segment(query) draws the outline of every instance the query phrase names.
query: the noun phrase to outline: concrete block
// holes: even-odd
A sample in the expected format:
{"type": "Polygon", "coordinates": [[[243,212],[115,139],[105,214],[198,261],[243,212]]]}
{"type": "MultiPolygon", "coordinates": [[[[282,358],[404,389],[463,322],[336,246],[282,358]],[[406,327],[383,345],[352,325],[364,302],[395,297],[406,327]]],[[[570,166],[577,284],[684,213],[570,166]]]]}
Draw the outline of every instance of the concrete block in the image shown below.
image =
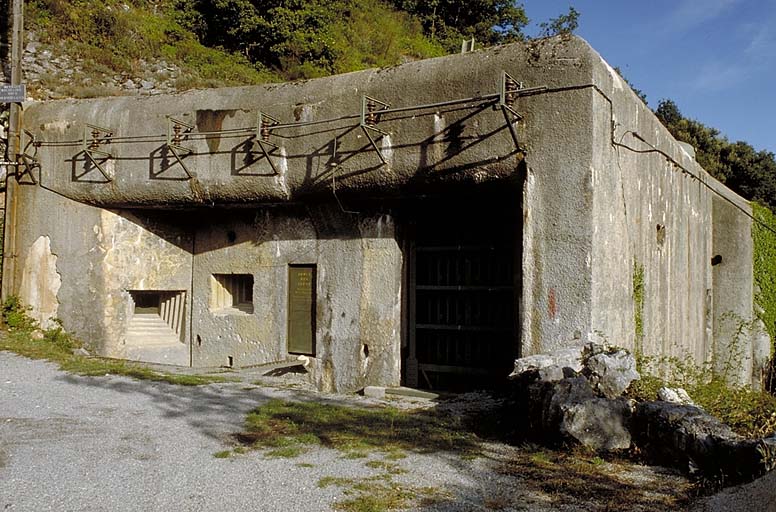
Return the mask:
{"type": "Polygon", "coordinates": [[[379,386],[368,386],[363,389],[364,396],[372,398],[378,398],[380,399],[385,398],[385,387],[379,386]]]}

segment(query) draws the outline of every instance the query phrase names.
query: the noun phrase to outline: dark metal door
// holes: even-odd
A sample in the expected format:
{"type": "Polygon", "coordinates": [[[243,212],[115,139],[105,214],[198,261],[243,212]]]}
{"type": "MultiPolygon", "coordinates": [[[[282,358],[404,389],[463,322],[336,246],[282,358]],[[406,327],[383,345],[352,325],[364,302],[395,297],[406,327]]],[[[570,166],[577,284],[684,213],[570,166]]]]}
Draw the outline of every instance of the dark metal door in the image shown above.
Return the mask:
{"type": "Polygon", "coordinates": [[[426,216],[418,222],[417,233],[411,259],[410,351],[414,353],[414,360],[408,366],[406,376],[408,384],[435,389],[459,390],[493,386],[505,382],[516,353],[514,261],[516,257],[513,228],[509,215],[485,215],[476,212],[467,214],[449,214],[442,218],[426,216]]]}

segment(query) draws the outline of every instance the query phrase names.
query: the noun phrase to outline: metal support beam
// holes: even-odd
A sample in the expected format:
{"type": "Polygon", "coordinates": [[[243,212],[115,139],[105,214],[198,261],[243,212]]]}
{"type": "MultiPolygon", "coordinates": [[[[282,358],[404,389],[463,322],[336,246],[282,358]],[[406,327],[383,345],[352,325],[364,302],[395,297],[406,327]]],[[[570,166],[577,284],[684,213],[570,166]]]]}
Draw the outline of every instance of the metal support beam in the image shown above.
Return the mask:
{"type": "Polygon", "coordinates": [[[33,172],[36,169],[40,169],[40,164],[37,158],[37,152],[40,145],[35,139],[33,134],[24,129],[22,133],[28,137],[27,141],[22,152],[17,154],[17,161],[15,164],[17,167],[16,176],[17,182],[25,184],[23,178],[28,175],[30,179],[26,184],[38,184],[33,172]],[[30,147],[34,148],[33,154],[27,154],[30,147]]]}
{"type": "Polygon", "coordinates": [[[167,126],[166,143],[165,147],[170,151],[181,166],[189,179],[193,179],[194,175],[188,169],[181,156],[182,153],[184,157],[194,152],[194,150],[190,148],[182,146],[181,143],[187,138],[186,134],[191,133],[195,126],[167,115],[167,126]]]}
{"type": "Polygon", "coordinates": [[[506,72],[502,71],[499,82],[498,93],[499,100],[498,105],[502,112],[516,147],[517,151],[526,152],[521,147],[517,133],[514,124],[523,119],[523,116],[516,111],[514,107],[518,94],[524,87],[523,82],[518,81],[506,72]]]}
{"type": "Polygon", "coordinates": [[[276,176],[280,174],[275,164],[270,157],[270,152],[280,147],[269,140],[270,134],[273,127],[280,124],[279,120],[272,117],[263,112],[259,111],[257,121],[257,127],[255,139],[265,157],[269,163],[273,171],[276,176]],[[268,151],[267,147],[271,147],[268,151]]]}
{"type": "Polygon", "coordinates": [[[375,140],[370,132],[376,133],[380,136],[386,136],[390,134],[376,127],[380,120],[380,113],[388,109],[390,106],[389,104],[363,94],[360,117],[360,126],[362,130],[379,157],[383,165],[388,164],[380,149],[377,145],[375,140]]]}
{"type": "Polygon", "coordinates": [[[100,149],[101,146],[111,143],[114,132],[111,128],[105,128],[90,124],[84,124],[82,143],[82,150],[85,156],[99,171],[108,182],[114,181],[113,179],[101,164],[114,157],[111,153],[100,149]],[[103,158],[102,163],[97,159],[101,157],[103,158]]]}

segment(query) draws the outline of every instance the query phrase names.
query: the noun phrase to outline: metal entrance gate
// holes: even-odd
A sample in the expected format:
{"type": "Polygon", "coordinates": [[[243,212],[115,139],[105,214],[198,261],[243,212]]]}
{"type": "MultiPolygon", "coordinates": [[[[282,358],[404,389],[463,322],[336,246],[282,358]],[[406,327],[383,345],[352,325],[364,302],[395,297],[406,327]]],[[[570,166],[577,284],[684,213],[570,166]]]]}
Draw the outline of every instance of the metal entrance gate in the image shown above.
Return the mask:
{"type": "Polygon", "coordinates": [[[514,222],[510,222],[511,215],[476,214],[452,215],[448,211],[443,220],[436,215],[426,216],[417,224],[415,242],[410,254],[409,333],[409,351],[406,367],[407,385],[433,389],[460,390],[489,387],[505,381],[516,355],[515,300],[515,265],[514,222]]]}

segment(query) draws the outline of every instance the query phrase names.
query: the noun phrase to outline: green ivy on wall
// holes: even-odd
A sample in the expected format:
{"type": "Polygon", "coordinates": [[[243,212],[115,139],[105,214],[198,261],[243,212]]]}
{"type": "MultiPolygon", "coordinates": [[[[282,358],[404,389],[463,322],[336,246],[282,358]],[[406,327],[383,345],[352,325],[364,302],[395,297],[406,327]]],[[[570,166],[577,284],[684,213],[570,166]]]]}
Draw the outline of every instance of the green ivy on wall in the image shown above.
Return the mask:
{"type": "Polygon", "coordinates": [[[766,207],[756,203],[752,203],[754,217],[760,222],[753,222],[752,234],[754,243],[753,261],[755,283],[759,290],[755,298],[756,303],[760,306],[761,310],[758,314],[772,340],[776,340],[776,234],[762,225],[776,227],[776,215],[766,207]]]}
{"type": "Polygon", "coordinates": [[[644,266],[640,264],[634,258],[632,276],[632,281],[634,305],[635,346],[635,353],[638,355],[643,355],[643,341],[644,331],[643,320],[644,290],[645,286],[644,279],[644,266]]]}

